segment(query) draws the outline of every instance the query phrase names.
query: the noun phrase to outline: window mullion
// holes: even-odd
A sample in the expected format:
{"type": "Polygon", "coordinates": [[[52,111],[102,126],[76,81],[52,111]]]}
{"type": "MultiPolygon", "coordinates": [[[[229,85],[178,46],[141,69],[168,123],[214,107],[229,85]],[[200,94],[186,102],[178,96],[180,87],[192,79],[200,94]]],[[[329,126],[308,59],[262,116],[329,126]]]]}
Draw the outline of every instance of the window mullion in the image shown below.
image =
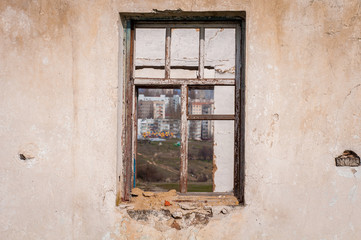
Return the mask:
{"type": "Polygon", "coordinates": [[[134,84],[133,85],[132,90],[133,100],[132,113],[133,111],[132,120],[132,140],[133,138],[132,145],[132,150],[133,148],[131,162],[132,174],[133,178],[131,180],[131,186],[134,188],[136,185],[136,162],[137,142],[137,90],[134,84]]]}
{"type": "Polygon", "coordinates": [[[180,192],[182,193],[186,193],[187,191],[187,186],[188,164],[188,130],[187,113],[188,89],[187,85],[183,84],[181,87],[181,157],[180,178],[180,192]]]}
{"type": "Polygon", "coordinates": [[[166,33],[165,50],[165,78],[168,79],[170,78],[170,74],[171,54],[170,49],[171,51],[171,29],[172,28],[168,27],[166,29],[166,33]]]}
{"type": "Polygon", "coordinates": [[[130,198],[130,195],[132,179],[132,158],[133,154],[132,150],[133,132],[132,134],[133,98],[133,92],[132,71],[134,59],[134,53],[133,49],[134,45],[134,28],[129,20],[126,25],[125,34],[127,39],[130,39],[130,41],[126,41],[125,50],[126,61],[125,66],[126,72],[124,80],[124,100],[126,103],[124,113],[125,111],[124,128],[123,136],[122,138],[125,143],[123,155],[123,174],[124,178],[123,187],[123,200],[127,202],[130,198]]]}
{"type": "Polygon", "coordinates": [[[241,40],[242,42],[241,35],[241,29],[239,25],[237,25],[236,30],[236,60],[235,67],[236,65],[235,74],[236,79],[235,90],[235,102],[236,100],[235,109],[235,123],[234,121],[236,132],[235,130],[234,163],[234,194],[240,202],[244,202],[243,190],[244,185],[244,180],[242,172],[244,172],[244,162],[242,162],[244,159],[242,155],[244,146],[242,146],[244,140],[240,138],[242,138],[243,131],[242,127],[244,123],[241,122],[242,120],[241,114],[243,105],[241,98],[242,98],[241,93],[242,90],[241,87],[241,40]]]}
{"type": "Polygon", "coordinates": [[[200,79],[204,79],[204,58],[205,50],[204,52],[205,46],[205,28],[203,27],[200,28],[199,41],[199,71],[198,78],[200,79]]]}

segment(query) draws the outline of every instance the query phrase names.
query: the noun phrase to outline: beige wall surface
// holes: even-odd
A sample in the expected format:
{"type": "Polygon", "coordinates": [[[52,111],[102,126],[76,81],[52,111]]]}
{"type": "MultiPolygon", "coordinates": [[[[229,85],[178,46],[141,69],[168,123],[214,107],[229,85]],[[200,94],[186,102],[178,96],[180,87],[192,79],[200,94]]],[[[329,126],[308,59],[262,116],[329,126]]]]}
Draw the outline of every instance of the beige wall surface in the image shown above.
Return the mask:
{"type": "Polygon", "coordinates": [[[335,167],[334,158],[348,148],[361,155],[361,2],[357,0],[202,0],[130,0],[126,1],[116,0],[73,1],[59,0],[2,0],[0,6],[0,239],[275,239],[335,239],[342,240],[359,239],[361,234],[361,168],[335,167]],[[119,46],[119,12],[150,12],[154,9],[194,11],[246,11],[246,130],[245,134],[246,162],[245,205],[220,218],[215,217],[205,226],[196,226],[177,230],[173,228],[163,229],[135,221],[116,207],[117,129],[117,116],[122,114],[118,91],[122,86],[118,84],[119,46]],[[32,159],[23,161],[18,158],[20,153],[32,159]]]}

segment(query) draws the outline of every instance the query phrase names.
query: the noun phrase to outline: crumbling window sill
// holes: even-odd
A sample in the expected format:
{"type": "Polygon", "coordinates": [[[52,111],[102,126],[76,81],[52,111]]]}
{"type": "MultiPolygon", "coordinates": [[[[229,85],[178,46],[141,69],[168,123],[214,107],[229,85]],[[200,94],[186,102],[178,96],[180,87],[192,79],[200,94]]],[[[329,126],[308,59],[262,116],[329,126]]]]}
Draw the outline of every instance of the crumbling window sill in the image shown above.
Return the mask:
{"type": "Polygon", "coordinates": [[[174,228],[178,230],[189,226],[200,225],[206,225],[210,219],[214,217],[227,215],[238,206],[240,206],[237,198],[232,195],[234,194],[213,194],[215,193],[206,194],[198,193],[184,194],[177,193],[174,189],[167,192],[144,192],[138,188],[134,188],[131,193],[132,197],[129,202],[124,202],[119,204],[119,209],[128,213],[129,217],[137,221],[154,222],[159,222],[162,228],[174,228]]]}
{"type": "Polygon", "coordinates": [[[136,210],[145,210],[149,209],[154,210],[160,210],[165,209],[172,210],[181,208],[182,209],[187,210],[188,207],[195,209],[196,208],[200,208],[216,206],[238,206],[239,203],[236,197],[231,194],[212,194],[214,193],[204,194],[191,193],[185,194],[177,193],[174,189],[167,192],[149,192],[143,191],[138,188],[133,188],[131,193],[132,197],[130,201],[119,205],[127,205],[132,208],[136,210]]]}

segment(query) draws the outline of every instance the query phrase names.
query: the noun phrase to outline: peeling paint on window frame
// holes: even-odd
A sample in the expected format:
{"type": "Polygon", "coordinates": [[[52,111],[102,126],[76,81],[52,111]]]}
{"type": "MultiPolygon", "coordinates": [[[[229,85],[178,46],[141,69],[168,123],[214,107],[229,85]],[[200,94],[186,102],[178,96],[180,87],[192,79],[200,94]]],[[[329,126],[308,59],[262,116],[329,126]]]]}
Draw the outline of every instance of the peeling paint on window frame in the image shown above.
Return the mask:
{"type": "MultiPolygon", "coordinates": [[[[246,15],[244,11],[216,12],[184,12],[180,10],[172,11],[166,10],[149,13],[120,13],[120,20],[119,29],[120,33],[119,70],[119,82],[121,86],[119,92],[118,121],[118,149],[117,172],[117,205],[123,201],[129,201],[131,197],[131,190],[133,186],[133,176],[132,169],[136,148],[135,140],[136,136],[136,108],[137,96],[136,91],[138,87],[177,87],[181,88],[182,129],[181,154],[180,194],[199,195],[222,195],[230,193],[186,193],[187,185],[187,122],[189,120],[234,120],[235,128],[234,163],[234,184],[233,193],[242,206],[244,202],[245,164],[245,140],[244,136],[245,130],[245,28],[246,15]],[[233,23],[236,29],[236,69],[235,79],[204,79],[204,57],[199,58],[199,76],[195,79],[170,79],[169,47],[170,39],[170,27],[173,23],[180,27],[190,27],[190,25],[200,27],[200,38],[204,37],[204,26],[215,26],[222,27],[233,23]],[[133,77],[134,67],[134,40],[135,28],[137,26],[166,26],[166,50],[165,79],[142,79],[133,77]],[[235,86],[235,115],[187,115],[188,87],[197,86],[208,86],[227,85],[235,86]]],[[[204,49],[200,48],[200,56],[204,54],[204,49]]]]}

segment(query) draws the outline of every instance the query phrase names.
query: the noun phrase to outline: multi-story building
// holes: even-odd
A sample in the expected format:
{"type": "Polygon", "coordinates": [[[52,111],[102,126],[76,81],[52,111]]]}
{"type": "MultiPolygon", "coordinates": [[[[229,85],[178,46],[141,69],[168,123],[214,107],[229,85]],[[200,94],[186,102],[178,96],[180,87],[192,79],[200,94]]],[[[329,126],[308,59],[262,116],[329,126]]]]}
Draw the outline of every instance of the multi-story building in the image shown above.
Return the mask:
{"type": "Polygon", "coordinates": [[[153,116],[153,103],[152,101],[148,101],[140,100],[138,103],[138,110],[137,108],[138,119],[145,119],[152,118],[153,116]]]}
{"type": "Polygon", "coordinates": [[[165,112],[166,106],[164,101],[155,101],[151,102],[153,103],[153,118],[156,119],[165,119],[165,112]]]}
{"type": "Polygon", "coordinates": [[[167,132],[174,137],[178,136],[180,132],[180,122],[179,115],[177,111],[180,111],[180,98],[179,94],[174,94],[174,90],[172,88],[166,92],[164,92],[166,95],[161,94],[160,96],[145,96],[145,94],[139,94],[138,99],[138,107],[137,111],[138,125],[138,138],[143,138],[143,133],[158,132],[167,132]]]}
{"type": "MultiPolygon", "coordinates": [[[[190,138],[197,140],[204,140],[212,138],[212,130],[211,121],[207,120],[203,120],[201,121],[191,121],[189,129],[189,134],[190,138]]],[[[204,101],[196,100],[192,101],[190,104],[190,114],[199,115],[205,115],[212,114],[213,112],[213,101],[208,99],[201,99],[204,101]]]]}

